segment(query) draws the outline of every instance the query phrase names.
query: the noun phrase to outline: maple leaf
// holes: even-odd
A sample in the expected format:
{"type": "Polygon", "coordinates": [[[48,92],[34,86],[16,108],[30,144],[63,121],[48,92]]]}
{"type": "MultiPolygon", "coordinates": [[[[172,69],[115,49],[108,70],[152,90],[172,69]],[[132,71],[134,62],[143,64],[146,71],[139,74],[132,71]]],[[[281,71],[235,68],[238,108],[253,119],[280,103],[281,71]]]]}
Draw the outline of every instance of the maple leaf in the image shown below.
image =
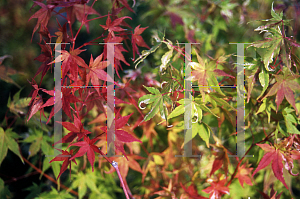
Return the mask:
{"type": "Polygon", "coordinates": [[[71,162],[72,161],[77,165],[76,161],[73,158],[71,161],[72,154],[73,156],[73,150],[69,150],[71,151],[69,152],[65,150],[58,149],[56,148],[58,150],[63,153],[61,154],[60,154],[53,159],[48,163],[50,163],[54,161],[64,161],[61,167],[60,173],[59,174],[57,178],[57,181],[63,172],[67,169],[68,165],[70,166],[70,180],[71,178],[71,162]]]}
{"type": "Polygon", "coordinates": [[[158,112],[160,109],[160,112],[161,118],[166,120],[168,119],[167,116],[168,114],[167,109],[165,103],[166,101],[168,104],[172,104],[172,102],[169,96],[160,93],[159,90],[153,87],[148,87],[144,86],[151,94],[144,95],[143,97],[139,98],[138,105],[139,103],[139,108],[141,109],[145,109],[147,107],[143,107],[143,108],[141,106],[142,103],[146,104],[150,104],[153,103],[151,109],[148,114],[144,117],[143,121],[147,121],[154,117],[158,112]]]}
{"type": "Polygon", "coordinates": [[[288,187],[283,177],[283,165],[282,161],[284,160],[284,156],[282,152],[274,147],[267,144],[255,144],[257,145],[267,152],[260,161],[258,166],[252,175],[252,177],[260,170],[264,168],[270,164],[272,161],[272,169],[274,174],[276,178],[282,182],[287,189],[288,189],[288,187]]]}
{"type": "Polygon", "coordinates": [[[33,115],[42,107],[43,101],[39,94],[38,93],[39,90],[41,90],[41,87],[40,89],[33,78],[32,82],[29,82],[34,88],[29,95],[30,97],[31,95],[31,99],[28,105],[30,108],[27,114],[28,114],[28,116],[27,123],[33,115]]]}
{"type": "MultiPolygon", "coordinates": [[[[127,65],[130,66],[130,64],[126,61],[124,56],[123,56],[122,52],[127,52],[129,51],[125,50],[121,44],[115,44],[114,47],[114,56],[115,62],[114,67],[119,78],[121,79],[118,71],[120,67],[122,71],[123,70],[120,62],[121,61],[127,65]]],[[[113,37],[110,35],[103,41],[106,43],[120,43],[124,40],[123,39],[122,37],[116,37],[118,36],[113,37]]],[[[105,45],[103,55],[104,53],[104,59],[107,59],[107,45],[105,45]]]]}
{"type": "Polygon", "coordinates": [[[295,75],[293,76],[287,71],[287,67],[283,70],[284,74],[282,75],[274,75],[276,80],[276,82],[264,98],[276,94],[276,97],[277,111],[284,98],[285,97],[288,102],[292,105],[295,110],[297,114],[299,114],[295,104],[295,98],[293,92],[300,90],[300,85],[295,81],[294,80],[299,77],[300,77],[299,75],[295,75]]]}
{"type": "MultiPolygon", "coordinates": [[[[114,128],[115,130],[115,142],[114,142],[116,149],[123,153],[128,160],[124,150],[123,143],[127,143],[136,141],[142,143],[142,141],[141,141],[126,131],[122,129],[127,123],[129,118],[130,118],[133,113],[127,116],[121,117],[115,120],[115,126],[113,127],[111,127],[111,129],[114,128]]],[[[103,127],[100,128],[100,129],[107,133],[107,126],[103,127]]]]}
{"type": "Polygon", "coordinates": [[[127,18],[133,19],[132,18],[127,16],[115,19],[112,23],[110,16],[108,16],[106,21],[106,25],[100,25],[104,30],[108,30],[109,34],[111,34],[114,38],[115,36],[114,32],[119,32],[124,31],[124,29],[120,27],[119,27],[123,20],[127,18]]]}
{"type": "Polygon", "coordinates": [[[254,168],[249,168],[249,166],[251,165],[244,164],[238,168],[238,171],[236,175],[235,176],[236,179],[237,177],[242,187],[244,188],[243,183],[244,185],[244,181],[247,184],[252,186],[253,185],[251,181],[251,178],[248,176],[251,176],[251,172],[253,169],[254,168]],[[247,166],[248,168],[246,168],[247,166]]]}
{"type": "Polygon", "coordinates": [[[84,141],[82,141],[68,145],[70,146],[68,147],[73,146],[79,146],[80,148],[78,152],[71,158],[69,159],[72,160],[76,158],[76,157],[80,157],[87,153],[87,156],[90,163],[92,167],[92,171],[94,171],[94,166],[95,156],[94,152],[101,153],[98,147],[93,144],[100,138],[97,137],[91,140],[90,139],[90,138],[85,135],[84,136],[84,141]]]}
{"type": "Polygon", "coordinates": [[[12,101],[10,96],[9,96],[7,104],[7,106],[11,112],[18,116],[19,117],[25,115],[26,110],[27,112],[26,108],[31,100],[31,98],[29,97],[20,99],[20,94],[22,90],[21,88],[15,95],[14,93],[13,99],[12,101]]]}
{"type": "MultiPolygon", "coordinates": [[[[34,18],[37,18],[38,20],[36,26],[34,28],[32,35],[31,42],[33,37],[33,36],[37,29],[40,27],[40,31],[43,31],[47,25],[49,20],[51,16],[51,14],[52,10],[56,7],[53,5],[46,5],[40,2],[36,1],[34,1],[32,8],[38,5],[42,8],[39,10],[34,14],[30,17],[28,21],[29,21],[34,18]]],[[[40,41],[42,40],[42,36],[40,34],[40,41]]]]}
{"type": "MultiPolygon", "coordinates": [[[[59,22],[58,20],[57,22],[59,26],[58,30],[60,31],[56,32],[55,33],[55,34],[57,37],[56,43],[66,43],[70,42],[70,39],[68,34],[67,33],[67,23],[65,23],[62,27],[59,22]]],[[[61,49],[65,49],[66,45],[67,44],[60,44],[62,45],[61,48],[61,49]]],[[[56,44],[55,47],[56,48],[58,44],[56,44]]]]}
{"type": "Polygon", "coordinates": [[[65,50],[57,51],[61,53],[61,56],[59,56],[53,61],[49,63],[49,64],[61,62],[62,60],[62,66],[61,64],[62,70],[62,77],[66,77],[68,72],[72,75],[72,79],[77,85],[78,70],[78,66],[80,66],[89,69],[89,68],[85,62],[82,58],[77,55],[86,50],[82,50],[77,49],[73,50],[69,50],[71,51],[69,52],[65,50]]]}
{"type": "MultiPolygon", "coordinates": [[[[99,80],[114,82],[112,78],[109,76],[107,76],[107,73],[102,69],[105,69],[107,67],[108,63],[108,61],[102,61],[103,56],[103,53],[100,55],[94,60],[91,54],[90,64],[89,62],[90,71],[87,75],[86,80],[86,84],[88,84],[91,79],[91,81],[92,85],[97,86],[99,86],[99,80]]],[[[99,90],[97,90],[97,91],[100,96],[99,90]]]]}
{"type": "Polygon", "coordinates": [[[157,198],[157,199],[161,199],[165,198],[161,196],[170,196],[171,196],[172,199],[176,199],[175,193],[172,191],[173,189],[172,179],[170,179],[168,186],[169,187],[163,187],[162,186],[163,190],[154,192],[153,194],[156,194],[161,195],[158,197],[157,198]]]}
{"type": "Polygon", "coordinates": [[[84,96],[87,107],[87,112],[89,112],[95,105],[100,111],[105,113],[105,109],[103,103],[104,100],[108,101],[107,100],[105,97],[106,97],[106,93],[103,87],[101,90],[103,91],[100,91],[100,87],[98,88],[92,88],[96,91],[91,91],[89,88],[88,92],[86,92],[85,91],[84,96]],[[102,96],[101,94],[99,95],[98,93],[102,93],[102,96]]]}
{"type": "Polygon", "coordinates": [[[9,55],[5,55],[0,57],[0,80],[3,80],[4,81],[15,85],[19,88],[21,88],[13,79],[9,77],[11,75],[20,74],[24,74],[26,73],[18,72],[18,71],[11,68],[7,67],[3,65],[2,64],[3,60],[7,58],[13,58],[13,57],[9,55]]]}
{"type": "Polygon", "coordinates": [[[282,192],[278,195],[276,197],[277,191],[275,193],[274,188],[274,184],[272,184],[271,191],[270,192],[270,196],[269,196],[266,194],[258,190],[258,192],[262,195],[264,199],[280,199],[281,196],[283,192],[282,192]]]}
{"type": "Polygon", "coordinates": [[[144,30],[148,28],[149,27],[141,28],[140,29],[140,25],[139,25],[135,28],[134,33],[132,36],[132,45],[133,55],[133,59],[135,59],[135,54],[136,52],[139,56],[140,54],[138,50],[137,46],[145,47],[149,49],[151,48],[145,43],[143,39],[140,35],[144,32],[144,30]]]}
{"type": "Polygon", "coordinates": [[[85,136],[91,133],[83,128],[83,125],[79,118],[74,115],[76,114],[73,114],[74,118],[74,124],[73,124],[69,122],[61,122],[61,123],[66,129],[70,131],[70,133],[69,133],[60,140],[53,144],[54,145],[58,144],[59,143],[67,143],[73,141],[77,136],[79,141],[83,136],[85,136]]]}
{"type": "Polygon", "coordinates": [[[196,62],[191,62],[189,63],[194,70],[192,70],[192,79],[198,81],[199,89],[203,97],[205,95],[204,91],[209,92],[209,86],[214,86],[213,88],[219,93],[223,95],[225,95],[221,90],[219,87],[219,84],[217,80],[216,76],[227,76],[233,78],[235,78],[221,70],[216,68],[218,62],[219,63],[223,63],[225,58],[227,57],[221,58],[220,58],[219,62],[211,61],[208,64],[206,59],[204,62],[195,50],[197,57],[198,63],[196,62]]]}
{"type": "Polygon", "coordinates": [[[283,159],[285,162],[285,167],[292,176],[296,176],[300,173],[294,174],[292,171],[293,167],[294,167],[293,163],[293,159],[298,160],[300,159],[300,155],[299,146],[300,141],[299,136],[296,136],[295,134],[286,138],[281,142],[277,145],[279,149],[283,152],[283,159]]]}
{"type": "Polygon", "coordinates": [[[41,89],[42,91],[54,97],[49,98],[41,107],[42,108],[47,107],[53,105],[54,105],[55,99],[54,95],[55,91],[53,90],[47,91],[49,90],[43,89],[41,89]]]}
{"type": "Polygon", "coordinates": [[[40,45],[42,54],[41,54],[33,60],[36,60],[42,62],[42,65],[41,65],[36,73],[33,78],[35,78],[38,74],[42,72],[41,78],[41,82],[43,78],[44,77],[51,66],[49,63],[50,63],[53,58],[52,51],[50,45],[46,44],[45,45],[39,44],[40,45]]]}
{"type": "MultiPolygon", "coordinates": [[[[228,167],[229,159],[226,148],[218,142],[216,143],[218,144],[211,144],[209,145],[213,146],[214,152],[214,154],[216,157],[213,163],[211,173],[210,171],[210,176],[216,171],[222,167],[223,165],[226,176],[227,176],[228,171],[228,167]]],[[[214,135],[213,134],[214,139],[216,139],[214,135]]]]}
{"type": "Polygon", "coordinates": [[[164,14],[166,14],[170,16],[172,28],[175,29],[176,25],[176,24],[183,25],[184,25],[184,23],[181,16],[173,12],[168,11],[164,14]]]}
{"type": "Polygon", "coordinates": [[[70,5],[69,7],[61,9],[59,12],[60,13],[67,12],[68,19],[72,22],[70,23],[73,24],[75,20],[75,16],[77,20],[85,25],[87,29],[88,34],[89,32],[89,26],[87,22],[87,15],[95,14],[96,15],[100,16],[100,15],[96,10],[89,6],[85,4],[73,4],[72,6],[70,5]]]}
{"type": "Polygon", "coordinates": [[[221,198],[222,195],[227,194],[229,195],[230,194],[229,192],[229,188],[226,186],[224,186],[226,182],[226,179],[222,179],[224,180],[214,181],[208,182],[212,185],[211,186],[206,188],[207,189],[202,190],[203,192],[211,194],[210,195],[210,199],[217,199],[221,198]]]}
{"type": "MultiPolygon", "coordinates": [[[[59,111],[62,107],[64,111],[69,118],[73,118],[71,116],[71,112],[70,107],[71,109],[70,103],[82,102],[79,99],[71,93],[72,88],[63,88],[65,87],[61,88],[61,95],[62,93],[61,103],[57,105],[57,111],[59,111]]],[[[42,106],[39,108],[45,108],[43,107],[54,105],[55,101],[54,102],[55,97],[54,97],[55,92],[54,90],[50,91],[48,91],[44,89],[42,89],[42,90],[52,96],[54,96],[48,99],[46,103],[42,106]]],[[[55,113],[54,112],[54,107],[53,107],[50,113],[47,123],[48,123],[55,113]]]]}
{"type": "Polygon", "coordinates": [[[199,195],[195,185],[193,184],[192,184],[186,189],[182,183],[180,181],[180,185],[188,195],[190,197],[194,199],[207,199],[207,198],[200,195],[199,195]]]}
{"type": "Polygon", "coordinates": [[[291,39],[285,36],[284,31],[286,30],[281,30],[281,25],[291,26],[288,22],[292,20],[283,20],[283,11],[279,14],[276,13],[273,8],[273,2],[271,12],[272,18],[267,20],[262,21],[270,21],[266,25],[256,28],[255,31],[260,31],[260,33],[264,33],[264,40],[255,42],[248,47],[252,46],[256,47],[258,52],[261,56],[265,67],[267,71],[275,71],[269,68],[269,64],[273,62],[273,58],[278,56],[281,50],[280,56],[284,64],[291,70],[291,59],[289,58],[291,55],[291,46],[299,47],[300,45],[291,39]]]}
{"type": "MultiPolygon", "coordinates": [[[[115,89],[119,91],[120,97],[118,98],[122,99],[126,96],[128,96],[127,98],[129,102],[129,103],[124,101],[120,102],[123,103],[130,104],[134,105],[137,110],[138,110],[141,115],[143,115],[141,111],[138,107],[137,100],[135,99],[138,92],[137,91],[137,90],[132,87],[134,85],[130,85],[130,80],[125,83],[127,84],[120,83],[118,84],[118,88],[115,89]]],[[[116,102],[116,104],[118,100],[119,101],[118,99],[116,102]]],[[[123,80],[124,82],[124,79],[123,80]]]]}

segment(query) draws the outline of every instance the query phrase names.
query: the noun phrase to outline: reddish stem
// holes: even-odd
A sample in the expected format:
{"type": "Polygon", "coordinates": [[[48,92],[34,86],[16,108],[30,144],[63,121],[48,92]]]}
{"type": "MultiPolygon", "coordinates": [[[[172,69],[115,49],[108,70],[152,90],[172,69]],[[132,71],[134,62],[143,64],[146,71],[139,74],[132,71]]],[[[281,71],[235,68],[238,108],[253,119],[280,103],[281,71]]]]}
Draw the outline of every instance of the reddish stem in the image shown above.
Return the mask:
{"type": "MultiPolygon", "coordinates": [[[[43,171],[38,168],[30,162],[25,158],[22,155],[22,159],[34,169],[38,172],[41,173],[43,173],[43,176],[47,178],[49,180],[56,184],[58,184],[58,182],[54,179],[48,175],[44,173],[43,172],[43,171]]],[[[78,196],[78,193],[76,191],[72,190],[70,190],[70,188],[62,184],[60,184],[61,187],[66,190],[71,191],[69,192],[77,196],[78,196]]]]}
{"type": "Polygon", "coordinates": [[[116,170],[122,186],[124,192],[126,197],[126,199],[130,199],[126,188],[123,180],[119,170],[117,162],[113,161],[111,164],[116,170]]]}
{"type": "Polygon", "coordinates": [[[33,171],[33,172],[17,177],[11,177],[11,179],[3,182],[5,183],[6,184],[17,181],[21,179],[29,177],[29,176],[39,174],[39,172],[38,171],[33,171]]]}

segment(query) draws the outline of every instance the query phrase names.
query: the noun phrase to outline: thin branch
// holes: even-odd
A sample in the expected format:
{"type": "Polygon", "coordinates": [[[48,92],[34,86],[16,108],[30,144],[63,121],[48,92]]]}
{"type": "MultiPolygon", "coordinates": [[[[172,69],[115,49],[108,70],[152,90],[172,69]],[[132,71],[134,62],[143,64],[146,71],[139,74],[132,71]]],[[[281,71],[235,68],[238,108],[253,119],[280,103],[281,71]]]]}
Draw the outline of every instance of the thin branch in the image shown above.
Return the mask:
{"type": "MultiPolygon", "coordinates": [[[[58,182],[50,176],[44,173],[43,172],[43,171],[38,168],[34,165],[28,160],[22,156],[22,159],[34,169],[38,172],[41,173],[43,173],[43,176],[47,178],[49,180],[58,185],[58,182]]],[[[59,185],[64,189],[77,196],[78,196],[78,193],[77,192],[62,184],[59,185]]]]}
{"type": "Polygon", "coordinates": [[[38,171],[33,171],[33,172],[17,177],[11,177],[11,179],[3,182],[6,184],[11,183],[11,182],[15,182],[21,179],[26,178],[33,175],[39,174],[39,172],[38,171]]]}
{"type": "Polygon", "coordinates": [[[116,170],[122,186],[124,192],[126,197],[126,199],[130,199],[130,197],[129,196],[123,180],[118,167],[118,163],[114,161],[110,164],[116,169],[114,170],[116,170]]]}

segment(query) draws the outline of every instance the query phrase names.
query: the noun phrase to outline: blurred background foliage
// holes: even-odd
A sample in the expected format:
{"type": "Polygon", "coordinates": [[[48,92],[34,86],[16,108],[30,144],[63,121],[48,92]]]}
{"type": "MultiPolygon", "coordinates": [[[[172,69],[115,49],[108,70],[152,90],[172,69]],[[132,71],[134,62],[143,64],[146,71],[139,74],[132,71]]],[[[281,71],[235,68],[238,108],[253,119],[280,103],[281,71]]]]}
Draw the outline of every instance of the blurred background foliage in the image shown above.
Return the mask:
{"type": "MultiPolygon", "coordinates": [[[[165,33],[165,37],[174,43],[178,42],[182,43],[189,42],[201,44],[195,46],[199,51],[201,56],[209,55],[214,58],[224,54],[236,54],[236,46],[228,43],[249,43],[263,39],[263,36],[252,30],[263,24],[255,20],[270,19],[271,0],[246,1],[238,0],[155,0],[136,0],[133,13],[125,9],[121,10],[121,16],[130,16],[132,20],[125,19],[127,23],[133,28],[141,24],[141,27],[148,27],[142,35],[146,43],[151,47],[153,43],[152,34],[156,31],[165,33]]],[[[31,42],[32,32],[37,20],[27,21],[38,8],[30,9],[34,1],[24,0],[0,0],[0,57],[8,55],[2,62],[0,70],[0,121],[5,128],[10,127],[22,138],[28,137],[32,131],[36,131],[35,126],[39,124],[39,117],[27,123],[25,118],[26,108],[21,106],[17,111],[9,110],[7,103],[22,87],[20,98],[27,97],[32,89],[29,83],[40,66],[40,62],[34,60],[40,53],[38,34],[34,34],[31,42]]],[[[32,174],[33,170],[27,164],[23,165],[19,158],[10,151],[0,166],[0,178],[4,180],[0,183],[0,199],[6,193],[16,198],[31,198],[44,191],[51,191],[52,197],[71,198],[73,197],[64,190],[59,193],[50,187],[56,185],[47,179],[40,180],[39,175],[32,174]]],[[[102,193],[104,198],[122,198],[124,194],[118,185],[118,181],[110,175],[96,170],[97,178],[83,187],[82,193],[86,192],[88,187],[91,191],[90,198],[98,198],[97,191],[102,193]],[[96,191],[93,191],[94,186],[101,187],[96,191]]],[[[275,10],[283,10],[286,18],[293,19],[292,24],[293,30],[285,30],[288,36],[293,35],[298,42],[300,38],[299,26],[300,22],[300,1],[285,1],[275,1],[275,10]]],[[[105,24],[106,18],[90,21],[90,34],[83,28],[77,40],[77,47],[88,41],[99,36],[105,31],[98,24],[105,24]]],[[[154,55],[150,55],[143,64],[143,70],[149,71],[159,66],[161,57],[164,53],[164,49],[159,49],[154,55]]],[[[130,170],[128,177],[129,186],[134,187],[133,192],[143,192],[139,186],[141,177],[140,173],[130,170]]],[[[103,46],[99,45],[87,46],[87,50],[80,55],[88,64],[91,53],[95,58],[102,52],[103,46]]],[[[96,1],[94,8],[102,15],[106,15],[111,9],[112,5],[111,1],[96,1]]],[[[48,72],[43,81],[41,87],[49,90],[53,89],[53,73],[48,72]]],[[[134,70],[131,50],[127,48],[128,52],[123,54],[131,66],[122,65],[124,70],[134,70]]],[[[57,22],[53,16],[47,26],[52,36],[56,32],[57,22]]],[[[23,156],[28,157],[30,143],[25,142],[20,145],[23,156]]],[[[38,163],[41,153],[37,153],[29,159],[34,165],[38,163]]],[[[62,181],[66,181],[66,186],[72,187],[72,183],[67,180],[68,174],[62,175],[62,181]]],[[[41,194],[39,198],[49,198],[49,194],[41,194]]],[[[73,26],[77,30],[81,24],[77,22],[73,26]]],[[[52,170],[45,171],[53,177],[52,170]]],[[[41,134],[47,135],[47,127],[41,134]]],[[[129,6],[135,3],[129,0],[129,6]]],[[[79,165],[86,164],[78,160],[79,165]]],[[[84,171],[87,176],[91,171],[84,171]]],[[[296,186],[299,191],[299,180],[296,186]]],[[[41,75],[34,79],[39,80],[41,75]]],[[[248,191],[250,197],[251,187],[248,191]]],[[[58,21],[63,20],[59,16],[58,21]]],[[[121,78],[125,73],[121,72],[121,78]]],[[[81,181],[84,182],[84,174],[81,181]]],[[[234,186],[240,186],[237,182],[234,186]]],[[[162,130],[157,127],[157,131],[162,130]]],[[[165,138],[160,138],[167,142],[165,138]]],[[[258,183],[262,179],[257,179],[258,183]]]]}

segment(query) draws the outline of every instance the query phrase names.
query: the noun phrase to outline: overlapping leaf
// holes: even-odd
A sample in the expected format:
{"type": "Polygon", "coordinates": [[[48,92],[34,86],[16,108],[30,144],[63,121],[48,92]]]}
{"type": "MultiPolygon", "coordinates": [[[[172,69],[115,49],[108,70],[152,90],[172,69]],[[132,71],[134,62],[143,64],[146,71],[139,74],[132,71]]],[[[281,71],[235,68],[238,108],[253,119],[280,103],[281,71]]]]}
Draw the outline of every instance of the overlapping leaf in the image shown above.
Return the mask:
{"type": "Polygon", "coordinates": [[[217,64],[213,61],[211,61],[207,63],[207,60],[203,61],[201,57],[196,53],[198,62],[190,62],[190,64],[193,70],[192,72],[192,76],[193,80],[197,80],[198,81],[199,89],[203,96],[205,96],[204,92],[208,92],[209,88],[209,86],[212,86],[216,91],[224,96],[226,95],[220,90],[219,84],[216,77],[219,76],[227,76],[233,78],[235,78],[234,77],[216,68],[217,64]]]}
{"type": "Polygon", "coordinates": [[[265,69],[268,71],[274,71],[268,67],[272,63],[274,58],[278,56],[281,51],[280,55],[283,62],[290,70],[291,66],[291,58],[290,60],[291,52],[291,46],[299,47],[300,45],[290,38],[286,37],[284,31],[286,30],[282,30],[282,25],[290,26],[289,21],[291,20],[283,20],[283,11],[279,14],[276,13],[273,8],[273,3],[272,5],[271,14],[273,18],[266,20],[262,21],[269,21],[266,25],[256,28],[255,31],[260,31],[260,33],[264,32],[264,40],[255,42],[248,47],[253,46],[257,48],[258,52],[261,56],[264,63],[265,69]]]}
{"type": "Polygon", "coordinates": [[[161,94],[158,89],[157,89],[153,87],[149,87],[143,86],[152,94],[148,94],[138,99],[140,100],[138,102],[140,110],[141,109],[145,109],[146,107],[141,108],[141,104],[153,104],[151,105],[151,109],[148,113],[144,118],[143,121],[147,121],[154,117],[160,110],[160,112],[161,118],[167,120],[168,111],[167,110],[165,103],[166,101],[168,104],[172,104],[172,102],[169,96],[164,94],[161,94]]]}
{"type": "Polygon", "coordinates": [[[132,47],[133,55],[133,59],[135,59],[135,53],[136,53],[140,54],[138,50],[137,46],[145,47],[149,49],[149,46],[145,43],[143,39],[140,35],[143,33],[146,28],[147,28],[149,27],[144,28],[140,28],[140,25],[135,28],[134,33],[132,36],[132,47]]]}
{"type": "MultiPolygon", "coordinates": [[[[141,143],[141,141],[123,129],[122,129],[127,123],[132,114],[130,114],[130,115],[122,117],[119,118],[115,120],[115,127],[114,125],[115,133],[115,140],[114,142],[116,149],[123,153],[127,159],[127,157],[125,153],[123,145],[126,143],[134,142],[136,141],[141,143]]],[[[107,133],[107,126],[103,127],[100,129],[107,133]]],[[[110,133],[112,133],[111,131],[110,133]]]]}
{"type": "Polygon", "coordinates": [[[271,96],[275,94],[276,94],[276,98],[277,110],[278,111],[280,105],[285,97],[287,101],[291,104],[296,111],[297,115],[298,113],[298,111],[295,105],[295,101],[294,92],[296,92],[300,90],[300,85],[294,80],[299,77],[300,77],[299,75],[295,75],[293,76],[286,70],[284,70],[284,75],[273,75],[275,76],[276,82],[272,87],[265,97],[271,96]]]}
{"type": "Polygon", "coordinates": [[[258,167],[256,169],[253,173],[252,176],[253,176],[260,170],[264,168],[270,164],[272,161],[272,169],[274,174],[276,178],[282,182],[287,189],[288,189],[288,187],[283,177],[283,163],[282,163],[284,156],[282,152],[274,147],[267,144],[256,144],[260,147],[265,151],[267,152],[263,157],[259,163],[258,167]]]}
{"type": "Polygon", "coordinates": [[[14,131],[13,133],[12,129],[7,129],[5,132],[1,126],[0,129],[0,165],[6,156],[8,149],[9,149],[19,157],[23,163],[25,163],[24,162],[20,153],[19,146],[17,142],[15,140],[18,136],[14,131]]]}
{"type": "Polygon", "coordinates": [[[70,168],[70,179],[71,177],[71,161],[72,161],[77,165],[76,161],[74,160],[76,159],[73,159],[71,160],[73,154],[73,150],[69,150],[71,151],[69,152],[65,150],[56,149],[58,150],[63,153],[57,156],[48,163],[52,163],[54,161],[63,161],[59,175],[57,177],[58,180],[59,178],[64,171],[66,171],[66,170],[69,164],[70,168]]]}

